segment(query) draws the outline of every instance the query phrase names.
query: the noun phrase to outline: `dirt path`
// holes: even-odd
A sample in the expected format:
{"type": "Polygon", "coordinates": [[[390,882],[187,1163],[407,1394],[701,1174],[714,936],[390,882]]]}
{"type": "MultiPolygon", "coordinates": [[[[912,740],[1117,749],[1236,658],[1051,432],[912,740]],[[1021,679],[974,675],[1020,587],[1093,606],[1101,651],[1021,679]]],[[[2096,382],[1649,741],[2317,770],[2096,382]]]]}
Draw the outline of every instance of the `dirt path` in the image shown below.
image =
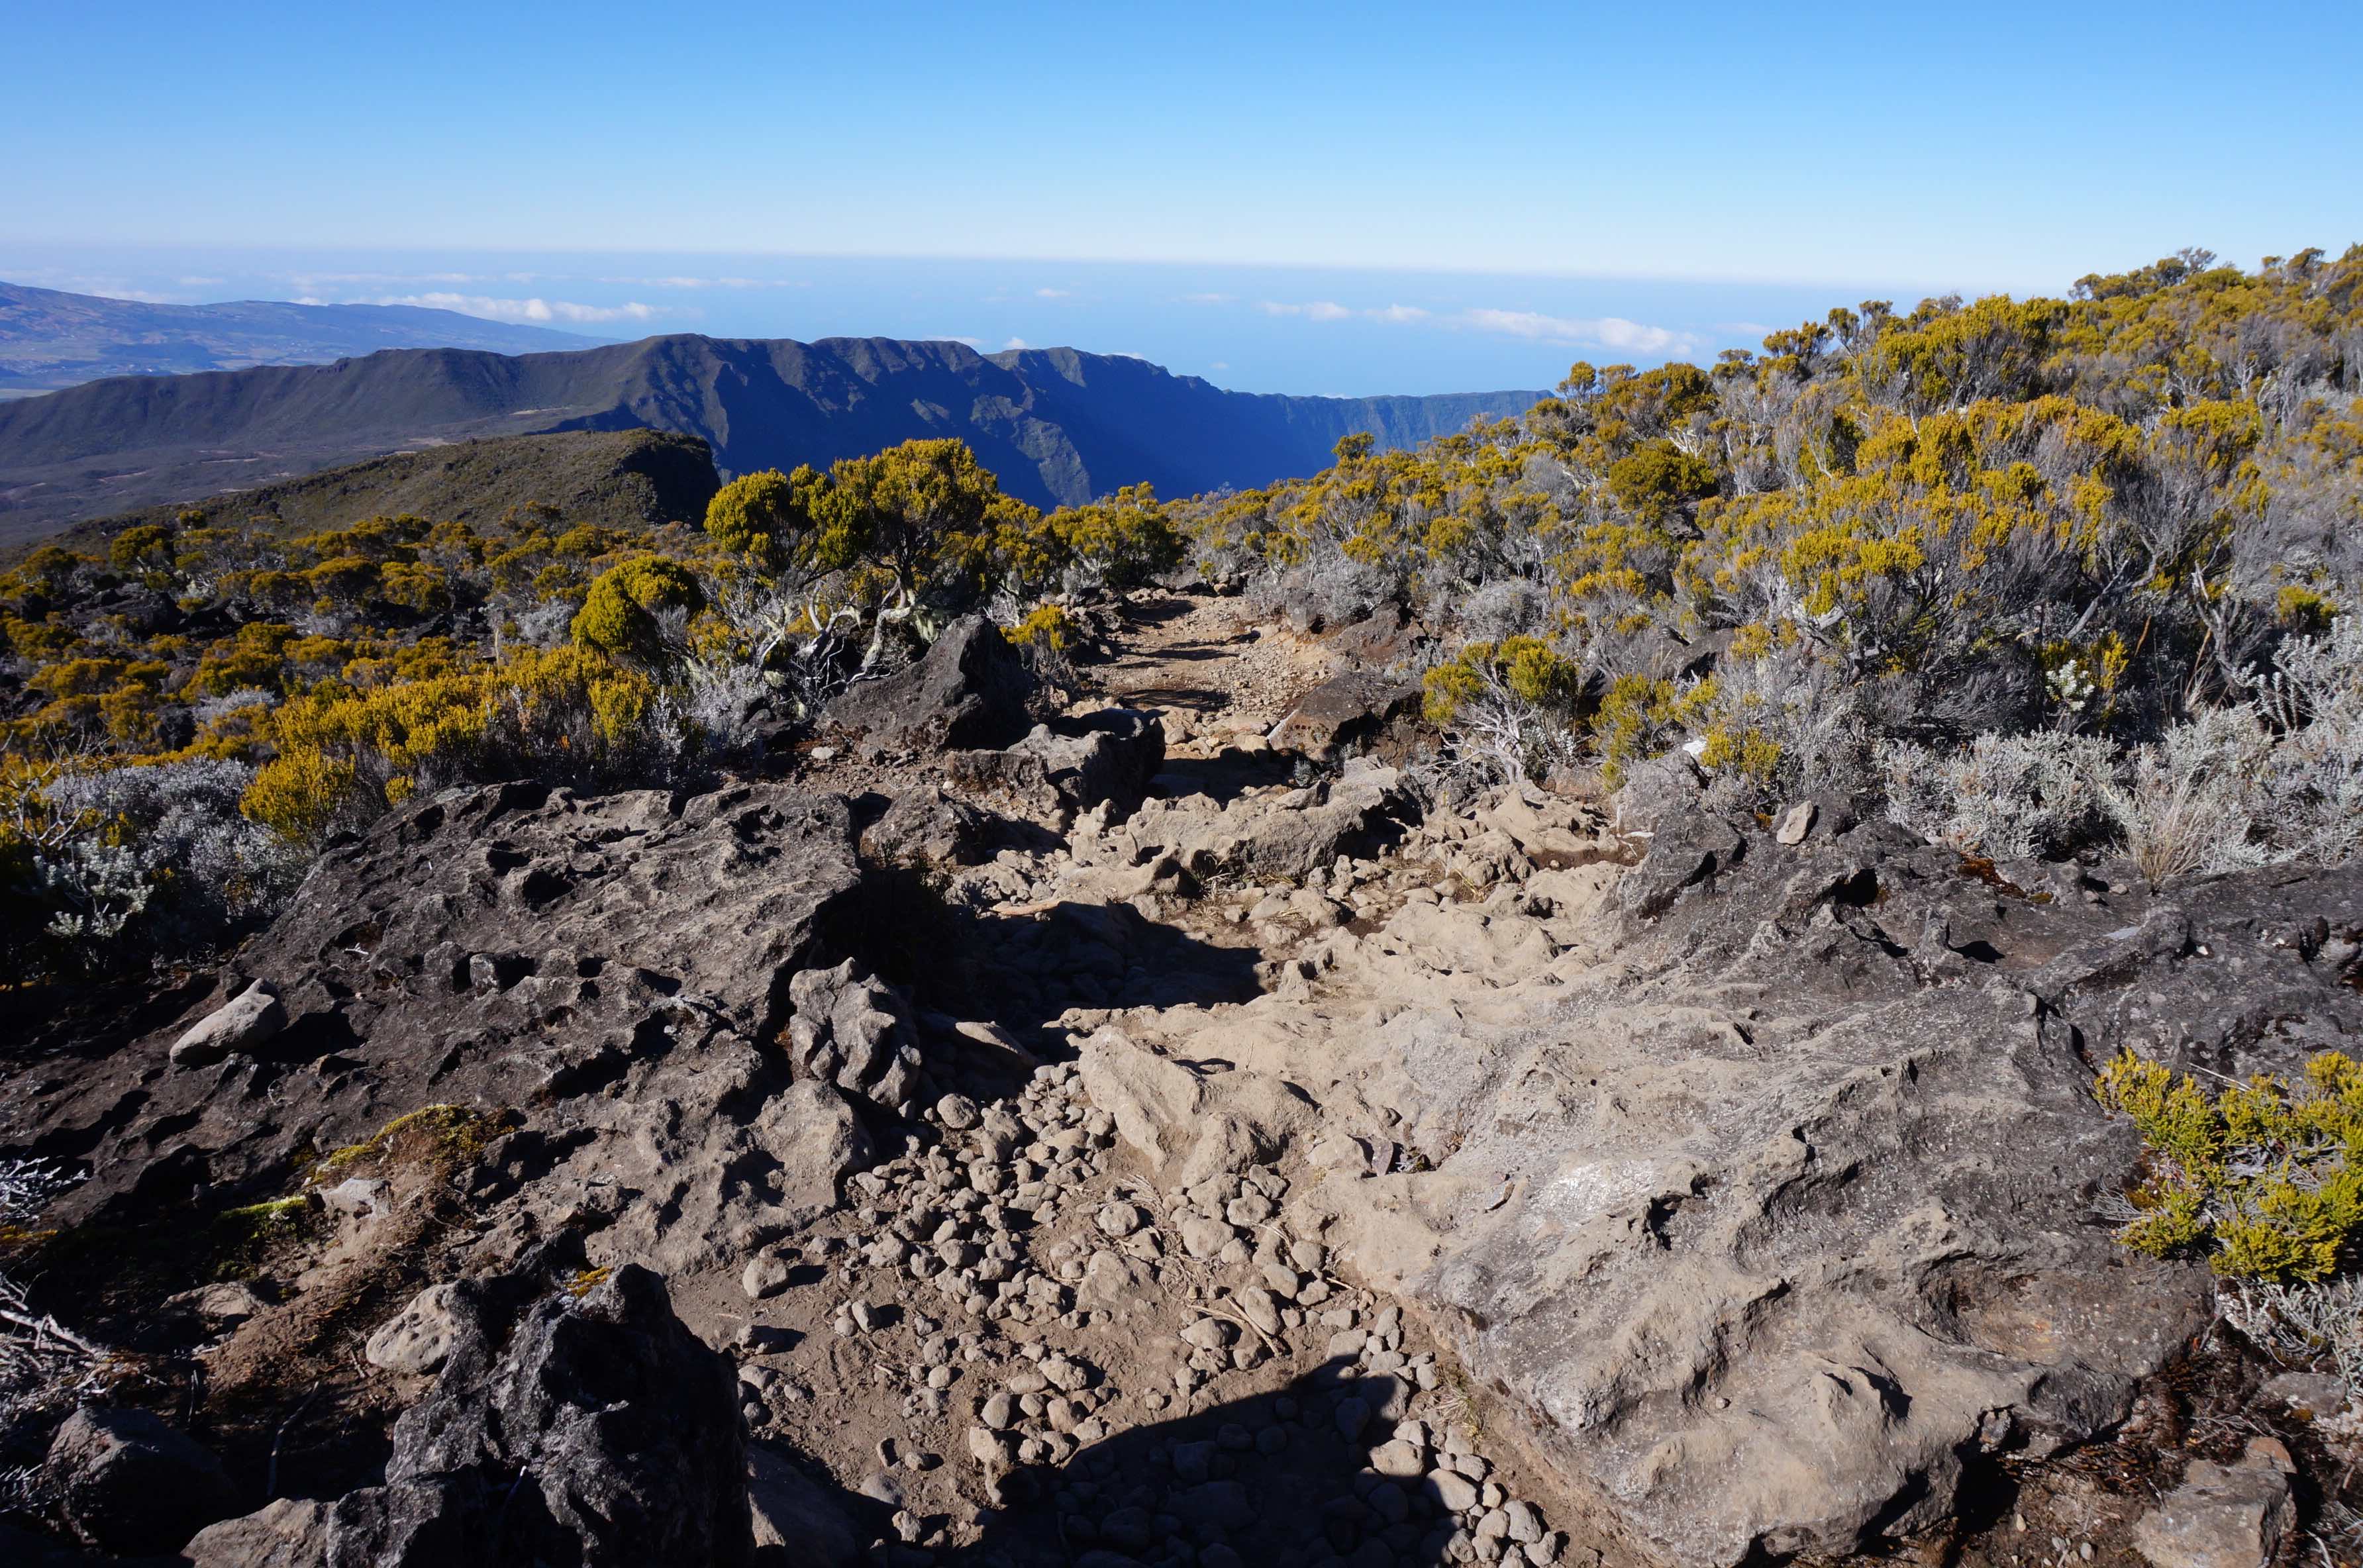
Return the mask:
{"type": "MultiPolygon", "coordinates": [[[[982,1105],[948,1101],[931,1116],[941,1135],[856,1178],[853,1206],[786,1247],[749,1259],[742,1276],[681,1282],[684,1315],[709,1338],[738,1344],[750,1430],[825,1464],[831,1481],[863,1498],[890,1560],[1125,1564],[1556,1562],[1568,1543],[1527,1503],[1538,1491],[1482,1433],[1457,1368],[1392,1301],[1356,1286],[1351,1264],[1291,1216],[1291,1188],[1320,1173],[1245,1157],[1196,1176],[1145,1155],[1071,1063],[1044,1067],[1016,1096],[982,1105]]],[[[1194,1040],[1297,1040],[1401,1010],[1405,979],[1437,996],[1497,988],[1481,963],[1443,960],[1455,855],[1429,838],[1298,881],[1253,875],[1192,900],[1162,898],[1087,823],[1067,847],[970,874],[1033,898],[986,936],[996,961],[1071,1047],[1104,1027],[1187,1061],[1194,1040]]],[[[1237,601],[1192,595],[1133,605],[1113,658],[1088,668],[1093,701],[1163,709],[1173,758],[1215,758],[1242,773],[1216,792],[1249,822],[1294,804],[1261,752],[1261,733],[1343,662],[1314,643],[1244,626],[1237,601]]],[[[1459,933],[1482,944],[1486,914],[1471,907],[1459,933]]]]}
{"type": "Polygon", "coordinates": [[[1239,598],[1194,593],[1148,598],[1125,606],[1126,626],[1111,660],[1085,671],[1099,701],[1166,710],[1169,734],[1238,735],[1268,730],[1305,691],[1345,668],[1348,661],[1317,642],[1297,636],[1282,627],[1255,624],[1239,598]]]}

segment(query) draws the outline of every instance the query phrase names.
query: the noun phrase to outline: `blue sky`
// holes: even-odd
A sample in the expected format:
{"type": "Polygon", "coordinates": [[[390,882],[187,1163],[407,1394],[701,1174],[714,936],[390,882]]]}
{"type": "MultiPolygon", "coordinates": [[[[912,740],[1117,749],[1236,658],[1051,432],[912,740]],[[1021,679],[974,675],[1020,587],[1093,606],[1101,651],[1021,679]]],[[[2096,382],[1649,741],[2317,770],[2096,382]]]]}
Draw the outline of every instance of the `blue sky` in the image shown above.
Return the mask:
{"type": "Polygon", "coordinates": [[[2050,290],[2195,242],[2235,259],[2363,239],[2363,6],[2291,4],[1944,7],[1706,4],[1670,10],[1620,5],[616,6],[50,6],[15,14],[0,64],[0,277],[198,299],[250,289],[279,297],[449,298],[482,315],[539,310],[587,332],[913,332],[1137,352],[1257,391],[1407,391],[1552,376],[1570,357],[1656,359],[1867,295],[2050,290]]]}

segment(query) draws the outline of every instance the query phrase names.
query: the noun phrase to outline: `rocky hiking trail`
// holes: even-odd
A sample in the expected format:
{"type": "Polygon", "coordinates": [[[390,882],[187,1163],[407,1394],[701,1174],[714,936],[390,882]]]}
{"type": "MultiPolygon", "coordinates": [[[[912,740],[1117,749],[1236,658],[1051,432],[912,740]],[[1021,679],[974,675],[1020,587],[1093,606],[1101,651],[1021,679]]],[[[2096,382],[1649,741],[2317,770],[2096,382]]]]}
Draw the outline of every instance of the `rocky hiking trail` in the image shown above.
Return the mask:
{"type": "MultiPolygon", "coordinates": [[[[994,1018],[1039,1016],[1065,999],[1045,1032],[1081,1058],[1039,1068],[1016,1095],[982,1103],[956,1091],[925,1113],[941,1134],[850,1178],[848,1210],[686,1300],[685,1315],[737,1323],[750,1427],[814,1456],[887,1515],[898,1562],[948,1551],[1013,1561],[1381,1562],[1559,1561],[1569,1548],[1498,1453],[1485,1454],[1458,1373],[1396,1304],[1350,1284],[1317,1232],[1284,1213],[1290,1186],[1266,1129],[1244,1129],[1174,1152],[1171,1096],[1189,1096],[1195,1061],[1174,1080],[1137,1044],[1272,1010],[1259,997],[1310,999],[1308,941],[1392,903],[1336,845],[1370,834],[1391,802],[1375,791],[1297,835],[1256,818],[1245,856],[1326,878],[1353,903],[1278,883],[1204,905],[1175,896],[1188,872],[1087,813],[1060,854],[1003,856],[951,879],[998,928],[981,942],[1015,973],[994,1018]]],[[[1314,643],[1241,625],[1229,602],[1152,603],[1093,684],[1126,707],[1158,706],[1168,745],[1149,792],[1191,819],[1290,791],[1264,734],[1344,662],[1314,643]]],[[[1207,865],[1242,852],[1216,835],[1207,865]]]]}
{"type": "Polygon", "coordinates": [[[2323,1437],[2257,1366],[2202,1343],[2213,1310],[2203,1274],[2125,1254],[2104,1216],[2137,1151],[2091,1100],[2092,1067],[2122,1046],[2225,1073],[2280,1070],[2363,1030],[2355,877],[2280,871],[2155,896],[2118,868],[1973,864],[1834,800],[1736,823],[1703,812],[1679,762],[1626,793],[1656,791],[1650,824],[1530,789],[1439,805],[1399,766],[1416,701],[1385,673],[1385,628],[1315,639],[1197,592],[1135,597],[1048,709],[989,626],[954,627],[914,669],[849,698],[774,779],[593,798],[517,784],[419,799],[327,856],[292,907],[227,969],[105,1029],[79,1017],[30,1025],[0,1088],[0,1143],[90,1171],[44,1221],[68,1234],[181,1238],[59,1261],[79,1322],[122,1352],[106,1435],[67,1428],[43,1461],[85,1546],[205,1564],[591,1562],[1184,1564],[1683,1563],[1903,1551],[1932,1562],[2114,1562],[2254,1568],[2288,1546],[2323,1437]],[[122,1523],[124,1476],[174,1504],[122,1523]]]}

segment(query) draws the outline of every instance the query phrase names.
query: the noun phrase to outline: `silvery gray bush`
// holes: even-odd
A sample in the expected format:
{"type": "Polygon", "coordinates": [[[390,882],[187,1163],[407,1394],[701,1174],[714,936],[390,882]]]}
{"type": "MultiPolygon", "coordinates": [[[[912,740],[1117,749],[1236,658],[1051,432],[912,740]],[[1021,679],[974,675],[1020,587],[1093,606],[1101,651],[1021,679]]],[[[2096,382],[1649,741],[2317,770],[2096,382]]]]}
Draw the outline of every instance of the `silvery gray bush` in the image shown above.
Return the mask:
{"type": "Polygon", "coordinates": [[[39,889],[57,906],[50,932],[87,951],[138,936],[155,945],[191,946],[219,940],[236,922],[271,911],[302,876],[304,857],[275,834],[241,815],[238,806],[253,772],[247,765],[224,759],[188,760],[62,774],[43,791],[47,802],[64,827],[61,841],[36,849],[35,874],[39,889]]]}

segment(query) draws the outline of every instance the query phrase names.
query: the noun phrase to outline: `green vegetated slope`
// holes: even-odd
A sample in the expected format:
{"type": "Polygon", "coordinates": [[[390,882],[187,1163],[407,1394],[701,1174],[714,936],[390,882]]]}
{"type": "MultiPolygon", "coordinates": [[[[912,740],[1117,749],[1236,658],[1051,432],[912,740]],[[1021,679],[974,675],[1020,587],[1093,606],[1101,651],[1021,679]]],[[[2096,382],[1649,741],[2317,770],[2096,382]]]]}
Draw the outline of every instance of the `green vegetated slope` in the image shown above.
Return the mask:
{"type": "Polygon", "coordinates": [[[1060,350],[982,356],[958,343],[836,338],[816,343],[668,337],[571,353],[505,355],[440,349],[387,352],[323,366],[277,367],[177,377],[117,378],[0,405],[0,540],[36,538],[67,523],[266,483],[421,442],[583,429],[652,428],[704,438],[727,474],[829,462],[918,437],[965,439],[1013,493],[1037,504],[1076,503],[1137,482],[1173,494],[1257,484],[1317,470],[1340,436],[1368,430],[1393,447],[1524,409],[1535,392],[1348,400],[1233,393],[1137,360],[1060,350]]]}
{"type": "MultiPolygon", "coordinates": [[[[343,528],[372,517],[407,514],[483,526],[528,507],[546,507],[575,523],[639,533],[670,521],[702,519],[718,483],[708,447],[697,437],[637,430],[489,438],[401,453],[197,502],[194,510],[294,536],[343,528]]],[[[98,547],[129,527],[175,525],[189,507],[168,504],[74,525],[55,539],[67,547],[98,547]]]]}

